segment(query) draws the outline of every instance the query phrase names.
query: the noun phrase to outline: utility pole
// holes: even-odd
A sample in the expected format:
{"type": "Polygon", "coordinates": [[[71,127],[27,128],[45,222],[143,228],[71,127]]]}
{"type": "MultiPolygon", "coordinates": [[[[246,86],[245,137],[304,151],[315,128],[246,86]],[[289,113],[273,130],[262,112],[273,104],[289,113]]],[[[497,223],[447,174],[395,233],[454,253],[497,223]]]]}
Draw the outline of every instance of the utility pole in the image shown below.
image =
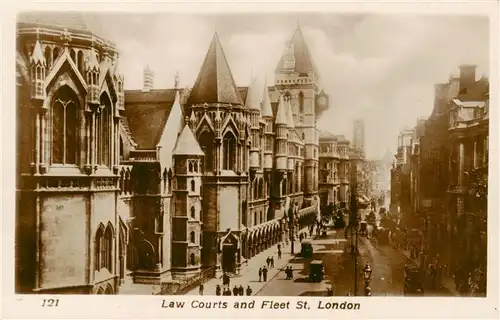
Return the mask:
{"type": "Polygon", "coordinates": [[[358,292],[358,250],[358,215],[356,193],[357,195],[357,186],[358,185],[354,184],[351,190],[351,217],[350,221],[351,229],[351,240],[352,244],[351,249],[354,261],[354,296],[356,296],[358,292]]]}

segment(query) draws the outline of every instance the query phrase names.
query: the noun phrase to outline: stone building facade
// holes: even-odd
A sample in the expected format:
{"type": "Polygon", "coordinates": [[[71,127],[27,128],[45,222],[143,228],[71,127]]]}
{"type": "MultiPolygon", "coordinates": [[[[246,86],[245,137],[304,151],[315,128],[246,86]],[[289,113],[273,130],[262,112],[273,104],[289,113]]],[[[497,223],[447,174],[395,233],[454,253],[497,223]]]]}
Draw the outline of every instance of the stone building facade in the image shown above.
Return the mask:
{"type": "Polygon", "coordinates": [[[297,29],[277,66],[275,86],[259,86],[254,81],[247,87],[236,87],[217,34],[213,38],[193,89],[179,89],[177,77],[173,89],[124,90],[116,49],[112,43],[94,33],[76,19],[64,20],[64,26],[52,22],[60,19],[41,21],[38,17],[20,20],[18,27],[17,69],[18,99],[18,173],[16,244],[16,283],[18,292],[117,294],[129,284],[159,284],[172,279],[187,278],[208,268],[237,274],[253,256],[273,244],[291,237],[306,220],[316,218],[318,205],[319,131],[316,126],[317,119],[328,107],[328,97],[318,86],[318,76],[301,31],[297,29]]]}

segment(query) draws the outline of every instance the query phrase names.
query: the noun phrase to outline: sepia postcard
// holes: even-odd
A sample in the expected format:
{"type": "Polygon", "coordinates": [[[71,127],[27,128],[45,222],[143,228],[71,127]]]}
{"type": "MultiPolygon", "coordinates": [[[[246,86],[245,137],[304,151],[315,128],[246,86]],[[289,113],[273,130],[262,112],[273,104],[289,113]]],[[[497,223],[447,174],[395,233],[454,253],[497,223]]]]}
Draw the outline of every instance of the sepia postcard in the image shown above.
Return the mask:
{"type": "Polygon", "coordinates": [[[260,3],[122,4],[118,2],[96,5],[41,5],[24,7],[11,15],[11,27],[3,30],[4,41],[2,102],[3,156],[3,318],[286,318],[456,318],[498,318],[498,116],[498,4],[494,2],[424,4],[412,3],[260,3]]]}

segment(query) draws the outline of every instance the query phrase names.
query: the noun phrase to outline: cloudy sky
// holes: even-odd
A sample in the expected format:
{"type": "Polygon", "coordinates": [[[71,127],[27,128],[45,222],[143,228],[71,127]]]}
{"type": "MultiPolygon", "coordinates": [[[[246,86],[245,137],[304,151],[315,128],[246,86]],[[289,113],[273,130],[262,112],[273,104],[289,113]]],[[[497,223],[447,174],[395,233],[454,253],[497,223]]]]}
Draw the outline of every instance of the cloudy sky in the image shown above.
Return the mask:
{"type": "Polygon", "coordinates": [[[366,151],[369,158],[382,157],[387,149],[395,150],[398,132],[403,128],[414,126],[417,117],[429,115],[432,109],[434,83],[447,82],[449,74],[458,72],[458,65],[464,63],[478,65],[477,75],[488,74],[489,46],[488,19],[483,17],[398,15],[282,14],[189,15],[164,13],[155,15],[142,13],[135,15],[93,16],[91,25],[103,36],[116,43],[119,51],[121,68],[125,75],[127,89],[141,89],[143,68],[147,63],[155,72],[155,88],[173,88],[175,72],[179,72],[181,85],[192,87],[213,34],[217,30],[236,82],[238,86],[247,86],[253,73],[272,82],[274,69],[290,37],[299,22],[321,77],[320,85],[330,96],[330,109],[319,121],[320,128],[336,133],[344,134],[350,139],[352,135],[352,119],[358,118],[364,119],[366,128],[366,151]]]}

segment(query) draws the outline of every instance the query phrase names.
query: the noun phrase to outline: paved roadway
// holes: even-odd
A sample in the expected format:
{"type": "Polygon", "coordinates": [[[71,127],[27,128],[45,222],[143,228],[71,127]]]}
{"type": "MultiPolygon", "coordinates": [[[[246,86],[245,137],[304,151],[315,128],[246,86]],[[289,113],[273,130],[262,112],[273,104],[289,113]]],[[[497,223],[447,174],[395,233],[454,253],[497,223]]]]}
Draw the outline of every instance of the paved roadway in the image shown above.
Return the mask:
{"type": "MultiPolygon", "coordinates": [[[[344,230],[329,230],[327,239],[313,239],[314,254],[312,259],[303,259],[297,256],[288,263],[294,268],[294,280],[285,280],[284,270],[278,273],[256,294],[260,296],[326,296],[326,289],[334,282],[335,296],[346,296],[354,292],[354,260],[349,253],[344,253],[343,247],[348,243],[344,238],[344,230]],[[320,283],[310,283],[307,278],[308,274],[309,262],[314,259],[324,260],[326,272],[324,281],[320,283]]],[[[399,251],[390,245],[377,245],[363,237],[359,237],[358,244],[360,254],[358,265],[359,269],[358,284],[358,295],[363,295],[362,269],[367,261],[371,264],[372,270],[371,287],[373,296],[402,296],[404,283],[404,266],[407,258],[399,251]]],[[[434,292],[426,291],[426,295],[450,296],[448,291],[434,292]]]]}

